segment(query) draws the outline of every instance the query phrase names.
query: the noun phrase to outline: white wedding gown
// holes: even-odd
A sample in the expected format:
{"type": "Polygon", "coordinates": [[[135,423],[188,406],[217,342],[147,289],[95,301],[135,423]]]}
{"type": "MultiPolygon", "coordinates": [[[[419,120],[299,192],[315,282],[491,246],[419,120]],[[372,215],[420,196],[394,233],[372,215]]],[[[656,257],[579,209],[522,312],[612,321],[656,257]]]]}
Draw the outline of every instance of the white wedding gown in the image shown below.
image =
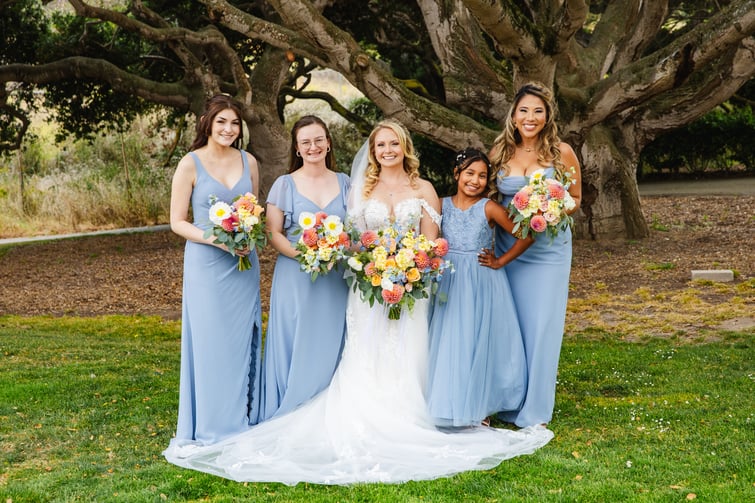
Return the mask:
{"type": "MultiPolygon", "coordinates": [[[[372,307],[361,300],[358,293],[350,292],[347,310],[347,338],[340,363],[329,387],[307,403],[287,414],[256,425],[246,432],[209,446],[172,445],[163,453],[169,461],[180,466],[239,481],[280,482],[291,485],[303,482],[326,484],[348,484],[362,482],[399,482],[439,478],[464,471],[490,469],[506,459],[533,452],[549,442],[554,434],[540,425],[517,431],[481,427],[441,431],[435,427],[427,412],[424,391],[427,371],[428,339],[427,300],[417,301],[412,313],[404,312],[398,321],[388,321],[387,310],[377,303],[372,307]]],[[[395,221],[406,228],[417,228],[423,207],[431,208],[421,199],[407,199],[395,206],[395,221]]],[[[378,201],[368,200],[359,215],[365,228],[377,229],[387,225],[391,220],[390,209],[378,201]]],[[[312,336],[317,337],[316,320],[312,320],[312,336]]]]}

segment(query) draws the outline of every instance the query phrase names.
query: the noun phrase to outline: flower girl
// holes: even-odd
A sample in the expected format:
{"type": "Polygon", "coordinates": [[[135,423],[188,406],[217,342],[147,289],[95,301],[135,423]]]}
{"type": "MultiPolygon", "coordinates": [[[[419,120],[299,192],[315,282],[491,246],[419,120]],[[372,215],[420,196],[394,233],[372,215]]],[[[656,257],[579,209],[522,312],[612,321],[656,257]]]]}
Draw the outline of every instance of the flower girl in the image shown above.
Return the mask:
{"type": "Polygon", "coordinates": [[[457,194],[442,199],[443,235],[450,245],[447,257],[454,265],[455,273],[443,275],[431,311],[428,398],[429,411],[438,426],[459,427],[488,424],[487,416],[500,411],[513,410],[520,406],[526,390],[526,363],[522,339],[511,292],[505,270],[498,268],[514,260],[532,243],[532,238],[518,240],[515,245],[496,261],[487,253],[481,253],[492,246],[493,227],[496,223],[511,233],[514,225],[507,212],[502,206],[484,196],[489,186],[490,163],[486,155],[477,149],[468,148],[457,153],[453,174],[457,184],[457,194]]]}

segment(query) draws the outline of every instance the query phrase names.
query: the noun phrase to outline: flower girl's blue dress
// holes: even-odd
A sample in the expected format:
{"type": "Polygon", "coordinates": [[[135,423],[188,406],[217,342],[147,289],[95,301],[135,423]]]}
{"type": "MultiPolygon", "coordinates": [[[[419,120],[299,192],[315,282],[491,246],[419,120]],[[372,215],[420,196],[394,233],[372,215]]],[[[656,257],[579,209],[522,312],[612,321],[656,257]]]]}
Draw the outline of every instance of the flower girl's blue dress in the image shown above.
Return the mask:
{"type": "Polygon", "coordinates": [[[488,201],[485,197],[466,210],[459,210],[448,197],[443,202],[443,235],[450,243],[447,257],[453,264],[456,272],[442,276],[437,294],[434,299],[430,329],[430,350],[428,403],[431,416],[439,426],[458,426],[479,425],[482,420],[494,413],[519,407],[525,393],[526,369],[524,349],[511,292],[504,267],[497,270],[479,265],[477,257],[482,248],[491,248],[493,231],[485,215],[485,206],[488,201]]]}

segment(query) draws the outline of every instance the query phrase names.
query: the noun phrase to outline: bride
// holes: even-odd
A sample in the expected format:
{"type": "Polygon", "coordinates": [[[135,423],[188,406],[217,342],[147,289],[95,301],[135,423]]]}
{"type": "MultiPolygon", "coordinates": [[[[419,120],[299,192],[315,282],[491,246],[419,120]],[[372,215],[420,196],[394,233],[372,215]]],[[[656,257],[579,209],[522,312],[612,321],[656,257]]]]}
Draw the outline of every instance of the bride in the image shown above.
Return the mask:
{"type": "MultiPolygon", "coordinates": [[[[296,483],[345,484],[364,482],[399,482],[439,478],[464,471],[490,469],[506,459],[533,452],[547,443],[553,436],[552,432],[539,425],[516,431],[481,426],[455,430],[441,430],[435,427],[427,411],[424,393],[427,372],[428,344],[427,300],[418,300],[410,312],[403,312],[399,320],[388,320],[387,308],[377,303],[372,307],[361,299],[359,292],[350,292],[347,310],[347,338],[339,366],[328,388],[294,411],[259,424],[247,431],[212,445],[172,444],[164,453],[167,460],[177,465],[240,481],[296,483]]],[[[393,224],[405,229],[417,229],[432,239],[437,237],[440,229],[439,200],[431,184],[419,178],[419,165],[410,136],[403,126],[393,121],[383,121],[377,125],[354,160],[348,211],[350,220],[361,229],[378,229],[393,224]]]]}

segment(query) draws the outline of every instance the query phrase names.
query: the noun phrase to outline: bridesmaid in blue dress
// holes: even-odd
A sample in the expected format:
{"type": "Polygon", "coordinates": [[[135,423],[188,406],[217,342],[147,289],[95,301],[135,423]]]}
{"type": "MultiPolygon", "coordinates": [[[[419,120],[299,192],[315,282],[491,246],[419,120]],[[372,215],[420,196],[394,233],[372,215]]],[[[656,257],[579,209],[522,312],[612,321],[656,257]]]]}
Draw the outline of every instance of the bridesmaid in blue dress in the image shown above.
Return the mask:
{"type": "Polygon", "coordinates": [[[211,194],[227,202],[246,192],[257,193],[259,174],[255,158],[239,148],[242,138],[240,105],[228,96],[218,95],[208,100],[205,112],[198,121],[196,138],[188,154],[179,163],[173,178],[170,215],[171,229],[187,240],[184,258],[180,388],[177,432],[168,450],[181,446],[211,444],[248,429],[252,418],[256,416],[259,390],[260,342],[261,335],[260,270],[256,250],[240,252],[249,256],[252,266],[247,272],[237,270],[238,256],[233,256],[224,245],[215,244],[214,237],[203,238],[204,230],[211,226],[208,214],[211,194]],[[189,221],[190,207],[193,214],[193,221],[189,221]]]}
{"type": "Polygon", "coordinates": [[[346,327],[345,316],[348,288],[341,272],[335,269],[313,281],[308,273],[302,271],[295,257],[299,253],[294,247],[300,236],[299,217],[302,212],[322,212],[345,219],[349,178],[346,174],[333,171],[335,163],[331,137],[326,125],[319,117],[303,116],[292,128],[289,173],[278,178],[270,190],[267,202],[267,223],[272,245],[279,253],[275,266],[270,301],[270,309],[263,362],[263,393],[259,421],[289,412],[308,400],[327,387],[335,371],[341,351],[346,327]]]}
{"type": "MultiPolygon", "coordinates": [[[[506,269],[513,294],[523,338],[527,360],[528,380],[526,396],[522,407],[500,414],[501,419],[522,427],[550,422],[553,414],[558,364],[564,329],[572,254],[572,232],[568,228],[551,242],[546,235],[537,235],[533,245],[506,269]]],[[[556,108],[551,91],[541,84],[535,82],[526,84],[517,92],[504,128],[491,149],[490,158],[496,171],[496,184],[504,206],[508,205],[517,191],[528,183],[530,174],[545,167],[547,177],[562,177],[567,170],[573,171],[572,183],[568,190],[576,204],[570,213],[578,210],[581,198],[581,177],[579,163],[572,148],[559,140],[556,123],[556,108]]],[[[498,229],[496,233],[496,254],[503,253],[513,245],[514,237],[498,229]]]]}
{"type": "Polygon", "coordinates": [[[456,195],[442,199],[442,233],[450,245],[446,258],[454,264],[455,273],[442,275],[437,294],[434,298],[430,328],[430,342],[428,400],[429,411],[438,426],[455,427],[489,424],[488,416],[500,411],[518,408],[523,400],[526,386],[526,366],[524,349],[512,295],[503,265],[512,261],[528,248],[534,239],[519,240],[502,256],[495,269],[480,266],[481,252],[492,244],[494,222],[511,231],[514,225],[505,209],[497,203],[483,196],[488,190],[488,175],[492,171],[487,156],[478,150],[469,148],[457,153],[453,174],[458,183],[456,195]]]}

